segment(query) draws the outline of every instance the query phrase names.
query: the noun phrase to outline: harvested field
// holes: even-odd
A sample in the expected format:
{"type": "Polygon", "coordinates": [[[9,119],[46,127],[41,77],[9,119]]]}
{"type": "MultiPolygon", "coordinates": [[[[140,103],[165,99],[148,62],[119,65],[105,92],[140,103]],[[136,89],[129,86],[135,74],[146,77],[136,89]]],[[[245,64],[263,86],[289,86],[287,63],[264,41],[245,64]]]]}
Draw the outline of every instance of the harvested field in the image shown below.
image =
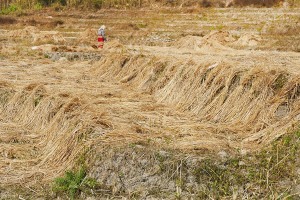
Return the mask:
{"type": "MultiPolygon", "coordinates": [[[[186,180],[193,192],[179,188],[174,175],[178,176],[182,166],[194,166],[204,158],[244,155],[260,151],[299,126],[300,114],[300,36],[300,9],[259,9],[249,8],[245,9],[230,8],[226,9],[205,9],[196,14],[145,11],[101,11],[88,15],[81,13],[63,14],[58,11],[19,17],[13,24],[0,24],[0,167],[1,187],[10,193],[1,192],[0,198],[16,198],[18,194],[13,188],[24,187],[30,198],[45,196],[43,192],[56,177],[75,167],[82,156],[90,169],[89,175],[101,182],[108,189],[92,195],[105,198],[115,196],[133,198],[132,194],[137,190],[141,198],[162,198],[171,199],[178,193],[194,198],[199,186],[192,180],[186,180]],[[108,39],[103,50],[97,49],[96,32],[99,24],[106,24],[108,39]],[[165,170],[161,176],[156,175],[164,161],[175,171],[165,170]],[[164,190],[166,196],[155,196],[162,191],[151,193],[149,188],[154,190],[154,186],[164,190]],[[27,26],[30,20],[38,21],[37,26],[27,26]],[[63,21],[52,30],[54,20],[63,21]],[[274,26],[280,22],[284,28],[280,30],[274,26]],[[181,165],[173,164],[172,157],[177,161],[181,165]],[[176,157],[177,153],[186,159],[176,157]],[[116,175],[121,172],[126,175],[116,175]],[[121,177],[126,177],[123,183],[121,177]]],[[[49,194],[51,198],[60,198],[49,194]]],[[[261,199],[267,196],[255,196],[261,199]]]]}

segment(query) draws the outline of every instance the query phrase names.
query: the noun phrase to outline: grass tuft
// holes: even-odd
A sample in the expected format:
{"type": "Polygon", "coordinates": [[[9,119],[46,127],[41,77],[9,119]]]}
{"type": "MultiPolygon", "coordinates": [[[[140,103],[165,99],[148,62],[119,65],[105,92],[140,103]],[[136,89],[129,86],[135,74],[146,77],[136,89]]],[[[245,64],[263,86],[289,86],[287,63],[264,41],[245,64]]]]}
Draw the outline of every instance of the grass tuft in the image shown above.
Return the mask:
{"type": "Polygon", "coordinates": [[[68,195],[70,199],[74,199],[82,192],[86,191],[86,189],[91,189],[95,188],[98,184],[95,179],[89,178],[87,176],[86,169],[83,167],[79,167],[81,168],[77,171],[66,171],[64,176],[63,177],[59,177],[54,180],[53,191],[55,192],[64,193],[68,195]]]}
{"type": "Polygon", "coordinates": [[[10,4],[8,7],[1,10],[0,14],[8,15],[9,14],[14,13],[21,10],[21,7],[16,4],[10,4]]]}

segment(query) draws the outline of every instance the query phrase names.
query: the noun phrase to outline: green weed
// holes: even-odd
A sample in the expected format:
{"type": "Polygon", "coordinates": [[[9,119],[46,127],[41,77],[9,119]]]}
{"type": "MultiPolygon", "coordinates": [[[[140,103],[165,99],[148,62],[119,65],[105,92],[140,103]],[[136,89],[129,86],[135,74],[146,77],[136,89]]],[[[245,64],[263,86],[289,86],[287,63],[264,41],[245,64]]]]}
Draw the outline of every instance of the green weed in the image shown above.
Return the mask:
{"type": "Polygon", "coordinates": [[[8,5],[10,6],[6,8],[1,10],[0,14],[2,14],[7,15],[21,10],[21,7],[16,4],[10,4],[12,5],[8,5]]]}
{"type": "Polygon", "coordinates": [[[225,28],[224,25],[218,25],[216,26],[210,26],[209,29],[211,31],[216,31],[214,30],[219,31],[220,31],[224,29],[225,28]]]}
{"type": "Polygon", "coordinates": [[[87,189],[91,189],[95,188],[98,184],[95,179],[89,178],[87,177],[86,170],[83,166],[77,172],[71,171],[66,171],[65,175],[63,177],[59,177],[54,180],[53,191],[55,192],[59,192],[67,194],[71,199],[75,199],[80,193],[86,191],[87,189]]]}
{"type": "Polygon", "coordinates": [[[42,9],[43,7],[41,3],[36,3],[33,8],[34,8],[34,10],[38,11],[42,9]]]}
{"type": "Polygon", "coordinates": [[[139,28],[145,28],[149,25],[146,23],[138,23],[137,26],[139,28]]]}

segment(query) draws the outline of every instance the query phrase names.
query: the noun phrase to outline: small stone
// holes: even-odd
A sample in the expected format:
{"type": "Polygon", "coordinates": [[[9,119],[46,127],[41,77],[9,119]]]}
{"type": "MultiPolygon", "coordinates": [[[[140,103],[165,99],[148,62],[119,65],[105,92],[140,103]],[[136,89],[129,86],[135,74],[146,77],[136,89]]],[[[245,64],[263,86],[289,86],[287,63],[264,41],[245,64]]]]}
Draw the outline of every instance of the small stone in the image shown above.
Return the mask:
{"type": "Polygon", "coordinates": [[[218,156],[222,159],[224,159],[228,157],[228,154],[223,150],[219,152],[218,151],[218,156]]]}
{"type": "Polygon", "coordinates": [[[168,156],[168,152],[161,150],[160,152],[159,150],[159,155],[163,157],[167,157],[168,156]]]}
{"type": "Polygon", "coordinates": [[[277,109],[275,113],[275,116],[279,118],[283,118],[284,117],[288,114],[289,110],[288,106],[286,105],[280,105],[277,109]]]}
{"type": "Polygon", "coordinates": [[[238,165],[240,166],[244,166],[245,164],[245,162],[241,161],[239,161],[238,165]]]}
{"type": "Polygon", "coordinates": [[[63,62],[65,62],[69,60],[65,57],[61,57],[61,59],[60,57],[58,61],[63,62]]]}
{"type": "Polygon", "coordinates": [[[189,168],[197,165],[197,164],[201,159],[192,158],[188,158],[187,160],[186,158],[186,164],[188,168],[189,166],[189,168]]]}
{"type": "Polygon", "coordinates": [[[58,54],[53,54],[51,57],[52,62],[53,61],[56,61],[60,59],[60,55],[58,54]]]}
{"type": "Polygon", "coordinates": [[[293,189],[292,193],[297,194],[298,194],[298,198],[300,195],[299,196],[300,191],[300,185],[296,185],[293,189]]]}
{"type": "Polygon", "coordinates": [[[290,6],[289,2],[288,1],[284,1],[282,5],[283,8],[289,8],[290,6]]]}
{"type": "Polygon", "coordinates": [[[94,197],[87,197],[86,200],[96,200],[96,198],[94,197]]]}
{"type": "Polygon", "coordinates": [[[240,154],[242,155],[246,155],[248,151],[245,149],[241,149],[240,154]]]}
{"type": "Polygon", "coordinates": [[[142,160],[140,160],[140,164],[144,166],[149,162],[145,159],[142,160]]]}

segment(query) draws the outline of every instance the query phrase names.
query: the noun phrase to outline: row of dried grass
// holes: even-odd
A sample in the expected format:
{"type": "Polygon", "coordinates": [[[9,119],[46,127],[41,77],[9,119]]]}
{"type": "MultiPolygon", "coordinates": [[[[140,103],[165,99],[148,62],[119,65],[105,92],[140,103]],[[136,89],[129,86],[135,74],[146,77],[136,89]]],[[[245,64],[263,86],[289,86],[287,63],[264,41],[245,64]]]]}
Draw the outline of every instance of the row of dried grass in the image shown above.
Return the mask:
{"type": "MultiPolygon", "coordinates": [[[[122,57],[118,56],[114,58],[109,57],[102,60],[93,73],[101,74],[101,78],[109,80],[114,79],[145,92],[151,93],[158,101],[174,107],[183,112],[189,112],[195,114],[200,122],[212,123],[218,128],[220,133],[234,135],[242,144],[242,146],[255,149],[263,144],[266,144],[285,133],[287,128],[297,121],[296,119],[299,112],[299,100],[298,85],[299,77],[295,77],[282,69],[276,68],[267,69],[260,66],[251,68],[237,67],[232,63],[212,63],[214,62],[197,63],[192,60],[182,61],[172,58],[171,59],[152,57],[146,57],[142,55],[131,57],[126,55],[122,57]],[[286,109],[284,113],[279,113],[280,108],[286,109]],[[257,143],[260,145],[252,145],[257,143]]],[[[177,141],[177,145],[184,148],[194,146],[188,141],[177,141]]],[[[197,140],[200,144],[202,140],[195,135],[193,137],[193,143],[197,146],[197,140]]]]}

